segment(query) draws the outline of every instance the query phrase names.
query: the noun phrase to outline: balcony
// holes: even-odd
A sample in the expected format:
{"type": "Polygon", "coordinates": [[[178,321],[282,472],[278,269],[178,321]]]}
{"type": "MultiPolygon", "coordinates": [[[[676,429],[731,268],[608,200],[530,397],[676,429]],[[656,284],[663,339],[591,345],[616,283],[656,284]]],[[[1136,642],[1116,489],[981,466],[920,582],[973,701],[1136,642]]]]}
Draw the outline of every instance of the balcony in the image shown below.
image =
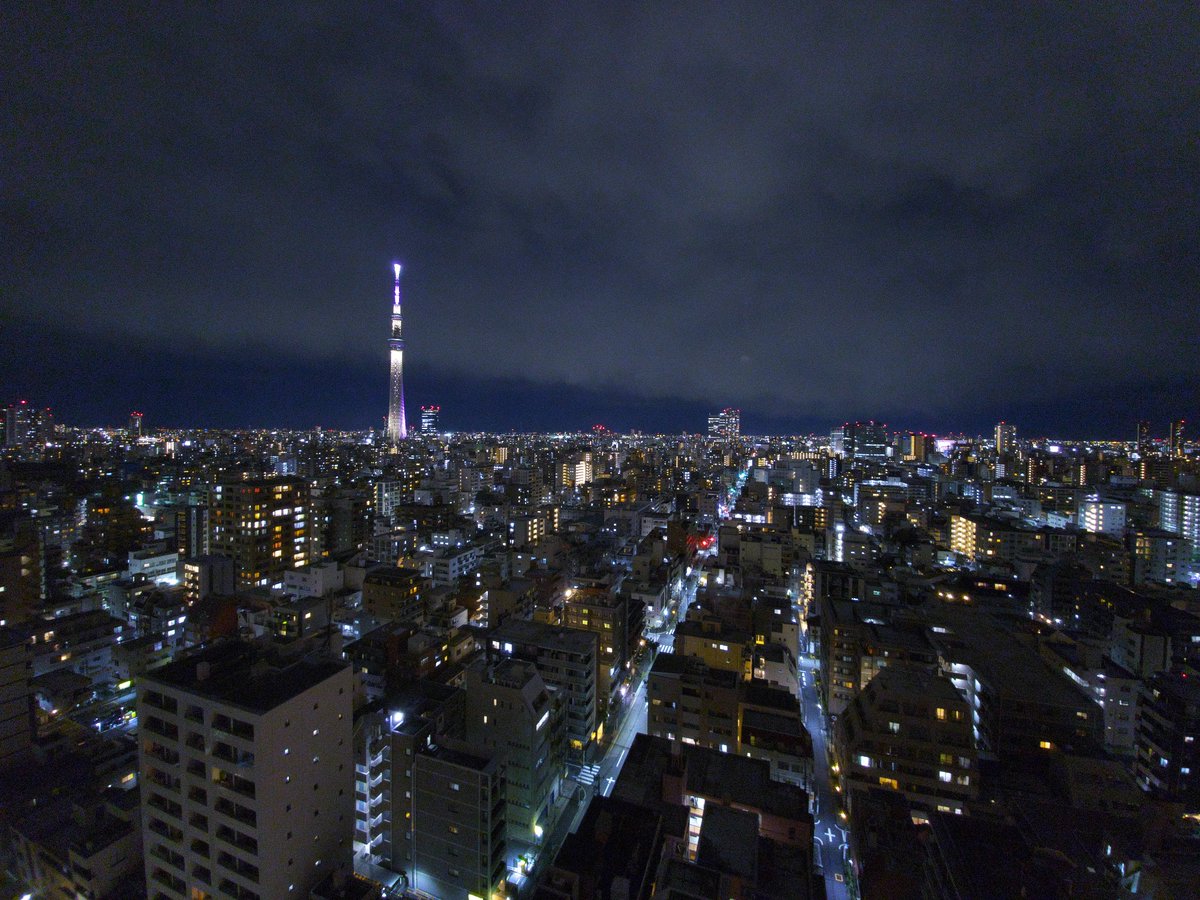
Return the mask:
{"type": "Polygon", "coordinates": [[[217,800],[215,806],[216,812],[252,827],[257,827],[256,815],[254,811],[221,797],[217,800]]]}
{"type": "Polygon", "coordinates": [[[253,741],[254,737],[254,729],[252,725],[232,718],[226,715],[215,715],[212,724],[213,730],[244,740],[253,741]]]}
{"type": "Polygon", "coordinates": [[[182,819],[182,807],[179,803],[171,801],[157,794],[151,794],[148,803],[149,806],[175,818],[182,819]]]}
{"type": "Polygon", "coordinates": [[[257,883],[259,879],[259,868],[222,850],[218,855],[217,860],[218,864],[230,871],[250,881],[257,883]]]}
{"type": "Polygon", "coordinates": [[[171,791],[178,792],[181,786],[181,780],[177,777],[170,776],[156,769],[151,768],[148,772],[149,779],[153,784],[171,791]]]}
{"type": "Polygon", "coordinates": [[[151,880],[167,888],[177,894],[183,894],[186,886],[183,879],[172,875],[161,868],[156,868],[151,876],[151,880]]]}
{"type": "Polygon", "coordinates": [[[155,818],[151,818],[149,825],[149,829],[153,832],[173,842],[179,843],[183,838],[183,831],[177,827],[171,826],[155,818]]]}
{"type": "Polygon", "coordinates": [[[140,728],[148,733],[164,737],[172,741],[177,741],[179,734],[178,726],[172,723],[169,723],[155,716],[147,715],[140,723],[140,728]]]}
{"type": "Polygon", "coordinates": [[[164,862],[176,869],[180,871],[184,871],[184,857],[180,854],[169,850],[165,847],[161,845],[156,845],[150,852],[151,856],[164,862]]]}
{"type": "Polygon", "coordinates": [[[217,758],[238,768],[250,768],[254,766],[256,756],[251,752],[240,750],[228,744],[219,741],[214,744],[212,755],[217,758]]]}
{"type": "Polygon", "coordinates": [[[176,751],[152,741],[148,741],[143,746],[143,751],[146,755],[154,758],[169,765],[178,765],[180,758],[180,754],[176,751]]]}
{"type": "Polygon", "coordinates": [[[237,793],[253,800],[256,794],[256,787],[255,782],[234,773],[229,772],[213,767],[213,780],[218,786],[237,793]]]}
{"type": "Polygon", "coordinates": [[[258,842],[254,838],[244,835],[225,825],[219,825],[216,832],[216,838],[235,848],[254,855],[258,854],[258,842]]]}
{"type": "Polygon", "coordinates": [[[258,894],[239,885],[228,878],[223,878],[219,884],[218,889],[221,895],[236,900],[258,900],[258,894]]]}

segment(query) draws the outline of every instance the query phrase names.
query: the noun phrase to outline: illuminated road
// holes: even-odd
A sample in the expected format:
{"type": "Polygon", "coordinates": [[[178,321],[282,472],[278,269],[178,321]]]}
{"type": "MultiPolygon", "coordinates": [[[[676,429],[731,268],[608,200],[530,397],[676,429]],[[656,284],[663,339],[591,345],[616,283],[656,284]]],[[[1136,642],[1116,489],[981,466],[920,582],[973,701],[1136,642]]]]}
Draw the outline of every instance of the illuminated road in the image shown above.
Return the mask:
{"type": "Polygon", "coordinates": [[[825,876],[827,897],[831,900],[849,900],[851,894],[845,880],[845,861],[848,850],[848,835],[838,814],[840,809],[839,799],[831,784],[827,751],[827,734],[816,687],[816,675],[820,665],[806,653],[801,653],[799,664],[801,679],[800,694],[805,724],[812,738],[814,759],[814,837],[816,844],[816,859],[825,876]]]}

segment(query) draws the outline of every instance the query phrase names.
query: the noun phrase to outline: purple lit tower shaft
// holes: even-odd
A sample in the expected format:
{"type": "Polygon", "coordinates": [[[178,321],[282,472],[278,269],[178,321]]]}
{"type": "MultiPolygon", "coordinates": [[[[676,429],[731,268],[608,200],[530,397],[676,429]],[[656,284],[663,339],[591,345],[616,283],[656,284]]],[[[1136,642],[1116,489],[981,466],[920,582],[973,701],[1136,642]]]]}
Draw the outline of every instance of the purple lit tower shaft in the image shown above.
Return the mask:
{"type": "Polygon", "coordinates": [[[391,321],[391,336],[389,340],[390,358],[390,381],[389,404],[386,437],[389,443],[394,444],[407,438],[407,430],[404,399],[403,376],[403,363],[404,341],[402,335],[402,326],[400,276],[402,268],[399,263],[394,263],[394,294],[391,321]]]}

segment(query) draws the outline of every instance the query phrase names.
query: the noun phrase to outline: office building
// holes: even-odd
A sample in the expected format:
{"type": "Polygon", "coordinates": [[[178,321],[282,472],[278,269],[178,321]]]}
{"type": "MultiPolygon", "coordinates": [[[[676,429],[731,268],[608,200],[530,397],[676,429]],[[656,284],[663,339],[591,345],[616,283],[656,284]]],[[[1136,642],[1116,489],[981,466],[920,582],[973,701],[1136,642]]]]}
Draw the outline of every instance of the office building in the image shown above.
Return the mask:
{"type": "Polygon", "coordinates": [[[708,436],[728,439],[737,438],[740,434],[740,409],[726,408],[719,413],[710,415],[708,419],[708,436]]]}
{"type": "Polygon", "coordinates": [[[309,513],[309,486],[300,478],[281,478],[235,482],[213,485],[209,494],[210,554],[228,556],[234,560],[239,588],[282,584],[284,571],[308,565],[310,558],[311,523],[309,513]]]}
{"type": "Polygon", "coordinates": [[[393,266],[394,272],[394,283],[393,304],[391,316],[391,334],[389,339],[390,367],[389,407],[387,420],[386,439],[388,443],[394,445],[407,437],[403,380],[403,368],[404,342],[402,334],[402,319],[400,278],[402,266],[396,262],[393,266]]]}
{"type": "Polygon", "coordinates": [[[329,871],[351,864],[354,823],[354,761],[352,753],[352,670],[346,663],[330,660],[285,662],[265,658],[254,645],[225,643],[142,675],[137,697],[146,878],[149,896],[185,900],[202,897],[276,898],[304,897],[329,871]]]}
{"type": "Polygon", "coordinates": [[[439,430],[440,406],[432,405],[430,406],[421,406],[421,432],[426,435],[437,434],[439,430]]]}
{"type": "Polygon", "coordinates": [[[885,461],[888,457],[888,437],[885,423],[876,423],[872,420],[867,422],[845,423],[842,429],[842,440],[843,452],[846,457],[852,459],[874,461],[885,461]]]}
{"type": "Polygon", "coordinates": [[[902,457],[907,462],[923,462],[928,455],[931,444],[930,437],[923,433],[914,433],[910,432],[904,436],[902,444],[902,457]]]}
{"type": "Polygon", "coordinates": [[[143,413],[136,411],[130,413],[127,431],[130,438],[135,439],[139,438],[143,436],[143,413]]]}

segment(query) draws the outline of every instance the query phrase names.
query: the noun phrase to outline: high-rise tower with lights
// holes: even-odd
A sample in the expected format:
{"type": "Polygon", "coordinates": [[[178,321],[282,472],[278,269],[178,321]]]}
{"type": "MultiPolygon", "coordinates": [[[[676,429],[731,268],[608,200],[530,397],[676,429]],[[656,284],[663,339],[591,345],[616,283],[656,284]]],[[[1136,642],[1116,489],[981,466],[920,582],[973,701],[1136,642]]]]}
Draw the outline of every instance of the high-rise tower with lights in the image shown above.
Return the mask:
{"type": "Polygon", "coordinates": [[[391,444],[395,444],[407,437],[403,381],[403,364],[404,342],[402,335],[402,324],[400,278],[402,267],[400,263],[394,263],[394,293],[391,320],[391,335],[389,340],[390,356],[390,378],[389,407],[386,434],[387,441],[391,444]]]}

